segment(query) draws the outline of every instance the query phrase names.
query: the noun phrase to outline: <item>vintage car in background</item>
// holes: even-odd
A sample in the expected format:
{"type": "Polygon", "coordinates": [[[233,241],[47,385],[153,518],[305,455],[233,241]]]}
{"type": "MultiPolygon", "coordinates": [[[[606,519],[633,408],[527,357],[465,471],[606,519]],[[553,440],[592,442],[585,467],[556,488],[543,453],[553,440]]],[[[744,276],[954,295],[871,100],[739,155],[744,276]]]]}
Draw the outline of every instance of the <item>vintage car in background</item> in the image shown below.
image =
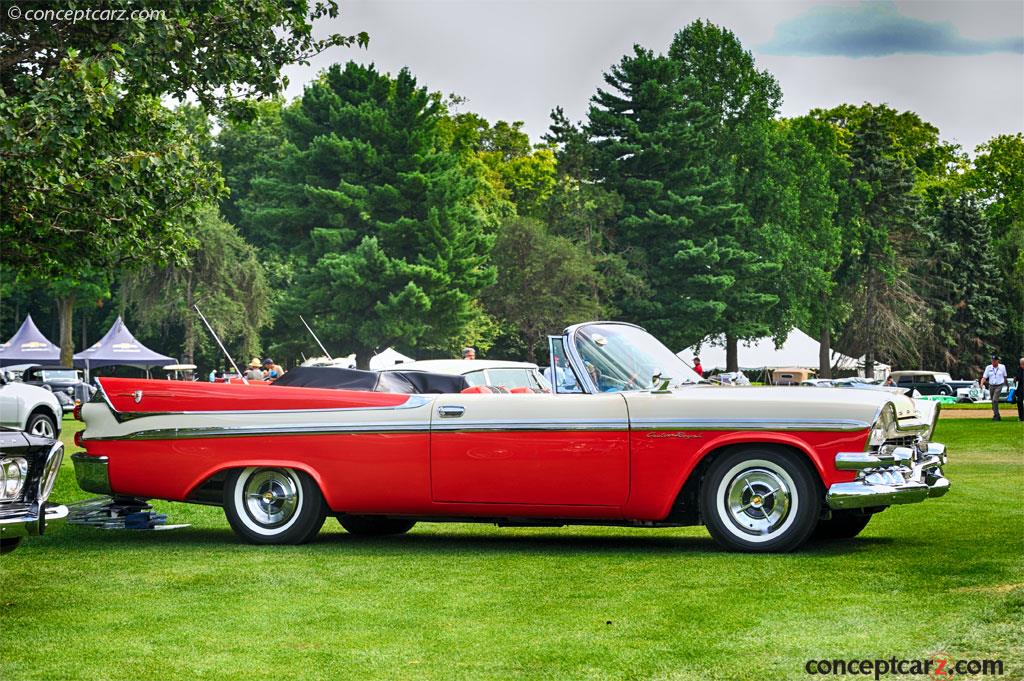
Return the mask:
{"type": "Polygon", "coordinates": [[[350,533],[375,535],[405,533],[418,521],[487,522],[513,526],[612,525],[642,527],[705,525],[714,539],[730,550],[788,552],[813,536],[852,538],[882,509],[946,494],[945,447],[930,440],[940,407],[888,391],[790,388],[734,388],[690,384],[692,372],[677,356],[640,327],[615,321],[575,325],[549,340],[549,356],[563,358],[580,392],[483,393],[412,371],[397,386],[405,392],[382,392],[396,379],[387,372],[363,379],[374,390],[326,389],[333,375],[349,382],[351,369],[301,367],[269,387],[100,378],[101,392],[80,411],[86,426],[77,442],[86,450],[72,456],[79,484],[85,491],[129,497],[222,505],[230,525],[241,538],[254,543],[303,543],[315,537],[327,515],[334,515],[350,533]]]}
{"type": "Polygon", "coordinates": [[[63,409],[61,403],[52,392],[43,388],[18,382],[9,381],[5,375],[0,372],[0,427],[26,431],[33,435],[53,439],[58,437],[61,429],[63,409]]]}
{"type": "Polygon", "coordinates": [[[398,364],[384,371],[422,371],[463,376],[466,380],[469,386],[487,386],[509,389],[526,388],[544,391],[550,390],[550,386],[536,364],[526,362],[474,359],[475,360],[450,359],[446,360],[420,360],[398,364]]]}
{"type": "Polygon", "coordinates": [[[84,402],[90,399],[95,389],[83,380],[82,371],[78,369],[36,366],[28,367],[22,374],[21,379],[24,384],[38,386],[51,391],[60,399],[64,413],[72,412],[76,401],[84,402]]]}
{"type": "Polygon", "coordinates": [[[955,396],[959,388],[970,388],[972,381],[968,380],[955,380],[946,372],[919,371],[895,371],[891,373],[890,377],[896,386],[910,390],[916,390],[923,396],[935,395],[946,396],[955,396]]]}
{"type": "Polygon", "coordinates": [[[64,506],[47,504],[48,499],[58,475],[63,457],[63,444],[58,440],[40,437],[8,428],[0,428],[0,553],[8,553],[16,548],[25,536],[42,534],[51,531],[64,522],[69,510],[64,506]]]}

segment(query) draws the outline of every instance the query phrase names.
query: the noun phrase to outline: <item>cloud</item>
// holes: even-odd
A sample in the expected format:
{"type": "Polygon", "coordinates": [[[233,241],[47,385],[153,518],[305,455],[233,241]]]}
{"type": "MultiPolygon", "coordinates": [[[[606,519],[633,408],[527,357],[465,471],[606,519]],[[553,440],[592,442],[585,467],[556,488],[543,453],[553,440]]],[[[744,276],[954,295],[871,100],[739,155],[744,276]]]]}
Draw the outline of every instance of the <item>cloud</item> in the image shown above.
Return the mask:
{"type": "Polygon", "coordinates": [[[892,2],[865,2],[857,6],[831,6],[817,7],[778,26],[774,37],[759,48],[761,52],[774,55],[872,57],[904,53],[940,55],[977,55],[998,52],[1024,53],[1024,36],[979,40],[963,37],[951,23],[918,19],[901,14],[892,2]]]}

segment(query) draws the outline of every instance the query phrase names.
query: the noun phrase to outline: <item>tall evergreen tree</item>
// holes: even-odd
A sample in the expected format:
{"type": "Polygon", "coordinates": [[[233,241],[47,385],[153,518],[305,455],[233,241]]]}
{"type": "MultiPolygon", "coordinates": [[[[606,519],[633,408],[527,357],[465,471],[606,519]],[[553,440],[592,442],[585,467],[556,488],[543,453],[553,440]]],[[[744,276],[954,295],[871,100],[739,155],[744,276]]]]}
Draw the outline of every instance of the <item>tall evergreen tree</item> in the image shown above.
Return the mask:
{"type": "Polygon", "coordinates": [[[281,114],[290,145],[263,179],[253,180],[250,195],[239,203],[251,229],[271,230],[275,225],[278,243],[300,250],[308,261],[294,277],[294,297],[280,311],[294,327],[297,307],[309,312],[336,351],[354,351],[363,367],[375,349],[397,344],[407,348],[452,348],[480,310],[473,298],[495,278],[487,259],[493,240],[493,222],[477,201],[484,181],[480,165],[468,162],[451,144],[441,125],[448,112],[406,69],[393,78],[370,67],[351,64],[332,67],[307,88],[302,98],[281,114]]]}

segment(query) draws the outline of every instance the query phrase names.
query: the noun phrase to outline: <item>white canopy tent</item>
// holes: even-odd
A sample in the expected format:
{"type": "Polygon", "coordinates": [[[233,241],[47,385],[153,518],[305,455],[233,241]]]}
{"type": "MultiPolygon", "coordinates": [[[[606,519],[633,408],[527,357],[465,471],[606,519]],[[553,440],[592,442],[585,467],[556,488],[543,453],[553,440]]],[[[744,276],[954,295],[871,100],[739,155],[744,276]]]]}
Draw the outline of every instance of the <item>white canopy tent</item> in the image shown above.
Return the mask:
{"type": "MultiPolygon", "coordinates": [[[[769,336],[750,342],[740,342],[738,346],[738,362],[740,370],[787,368],[799,368],[818,369],[820,343],[797,328],[793,328],[780,348],[776,348],[774,340],[769,336]]],[[[725,336],[706,338],[700,345],[685,349],[676,354],[691,367],[695,356],[699,356],[705,371],[716,369],[725,370],[726,366],[725,336]]],[[[857,359],[832,350],[829,361],[834,370],[857,371],[858,375],[864,376],[864,358],[857,359]]],[[[876,362],[874,366],[876,378],[888,375],[891,370],[890,366],[876,362]]]]}
{"type": "Polygon", "coordinates": [[[404,355],[389,347],[371,358],[369,362],[369,366],[370,370],[378,370],[391,367],[395,365],[414,361],[414,359],[404,355]]]}

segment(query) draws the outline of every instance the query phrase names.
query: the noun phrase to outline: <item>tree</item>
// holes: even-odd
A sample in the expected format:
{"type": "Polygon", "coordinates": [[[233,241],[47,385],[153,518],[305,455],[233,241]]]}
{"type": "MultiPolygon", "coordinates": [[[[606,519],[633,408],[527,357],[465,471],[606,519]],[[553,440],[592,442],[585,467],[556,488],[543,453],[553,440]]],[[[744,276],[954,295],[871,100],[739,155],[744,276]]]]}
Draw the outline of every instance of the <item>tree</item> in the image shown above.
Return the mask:
{"type": "Polygon", "coordinates": [[[1003,326],[998,298],[1002,287],[989,276],[980,273],[976,265],[988,262],[993,250],[991,227],[974,199],[968,193],[957,196],[946,196],[934,207],[931,252],[923,292],[927,300],[935,332],[924,342],[926,351],[931,350],[929,365],[951,370],[961,376],[980,376],[992,350],[991,343],[1003,326]]]}
{"type": "Polygon", "coordinates": [[[497,281],[484,295],[485,305],[504,327],[510,327],[521,340],[527,357],[540,359],[547,335],[574,323],[601,318],[604,311],[593,292],[599,276],[594,258],[582,247],[565,237],[549,234],[542,222],[529,218],[517,218],[502,225],[491,256],[499,274],[497,281]]]}
{"type": "Polygon", "coordinates": [[[38,13],[9,25],[0,37],[0,168],[6,185],[0,232],[5,245],[4,262],[10,269],[36,277],[61,290],[61,361],[70,363],[73,350],[71,327],[76,290],[67,284],[78,279],[81,266],[104,270],[180,258],[190,243],[185,215],[220,192],[220,179],[214,168],[205,164],[172,116],[161,107],[160,96],[195,97],[208,108],[241,113],[240,98],[278,93],[284,84],[279,71],[287,63],[303,60],[331,45],[366,44],[366,34],[313,39],[311,19],[337,15],[337,4],[330,0],[309,7],[303,0],[286,3],[256,0],[233,5],[179,0],[163,3],[153,21],[130,15],[140,7],[126,0],[115,0],[99,10],[77,0],[61,5],[62,18],[38,13]],[[82,21],[79,12],[107,12],[82,21]],[[118,11],[128,14],[128,20],[119,20],[118,11]]]}
{"type": "Polygon", "coordinates": [[[142,330],[180,338],[180,354],[186,363],[194,363],[199,347],[211,349],[214,357],[219,353],[208,339],[204,344],[205,331],[201,329],[193,305],[199,305],[223,341],[243,356],[260,354],[260,331],[269,321],[269,291],[263,266],[254,247],[243,239],[234,227],[220,217],[215,207],[206,206],[199,211],[194,231],[195,245],[187,250],[184,264],[172,263],[164,267],[148,266],[128,276],[125,283],[130,307],[142,330]]]}
{"type": "Polygon", "coordinates": [[[966,268],[977,267],[984,263],[991,268],[998,268],[1000,289],[996,302],[999,317],[1005,322],[1001,336],[987,339],[989,343],[998,344],[1004,356],[1019,356],[1020,348],[1024,347],[1024,134],[1017,133],[1012,135],[999,135],[978,147],[973,166],[964,176],[965,187],[976,195],[992,231],[993,251],[982,260],[963,264],[966,268]]]}
{"type": "Polygon", "coordinates": [[[282,117],[290,143],[279,162],[271,163],[263,177],[252,181],[252,191],[239,205],[250,230],[276,228],[277,242],[302,253],[308,264],[296,274],[294,302],[312,313],[319,331],[338,347],[354,351],[364,367],[375,349],[400,343],[405,347],[450,349],[481,312],[473,299],[495,279],[487,260],[493,241],[493,219],[478,201],[485,183],[482,167],[451,146],[444,123],[448,113],[438,97],[430,94],[404,69],[395,78],[352,63],[329,68],[282,117]]]}
{"type": "Polygon", "coordinates": [[[189,210],[200,202],[214,198],[222,186],[214,165],[204,162],[180,123],[153,96],[125,97],[117,78],[121,62],[117,57],[98,61],[82,59],[72,53],[51,78],[38,80],[31,91],[15,97],[0,93],[0,172],[4,179],[5,200],[1,209],[0,237],[4,267],[26,278],[44,283],[60,300],[62,364],[70,366],[73,352],[72,313],[76,299],[92,299],[107,273],[139,263],[174,259],[189,242],[189,210]],[[79,282],[86,282],[90,288],[80,290],[79,282]]]}

